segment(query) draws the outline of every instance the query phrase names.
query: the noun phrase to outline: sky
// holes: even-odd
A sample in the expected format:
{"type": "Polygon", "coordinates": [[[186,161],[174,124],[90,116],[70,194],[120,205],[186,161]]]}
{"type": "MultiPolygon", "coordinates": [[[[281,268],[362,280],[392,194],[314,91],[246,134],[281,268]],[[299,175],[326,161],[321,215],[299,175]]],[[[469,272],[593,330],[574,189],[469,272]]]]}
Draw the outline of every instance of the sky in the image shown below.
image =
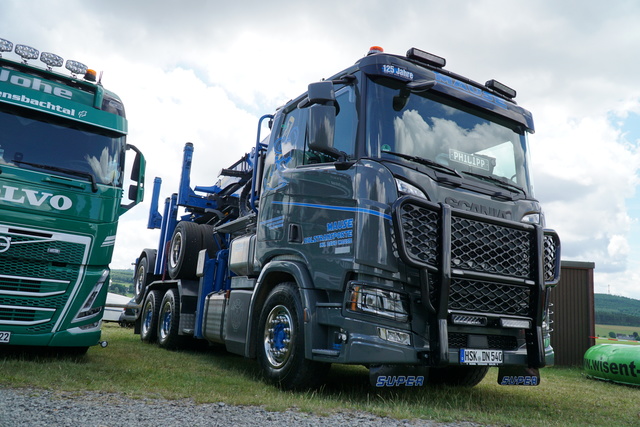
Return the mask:
{"type": "Polygon", "coordinates": [[[562,239],[562,259],[595,263],[595,291],[640,299],[640,81],[640,3],[635,0],[596,1],[592,0],[484,0],[462,1],[407,0],[399,2],[373,0],[236,2],[195,0],[168,1],[2,0],[0,4],[0,37],[76,60],[103,73],[102,84],[122,98],[129,122],[128,142],[137,146],[147,158],[147,197],[121,219],[111,268],[130,268],[143,247],[156,247],[159,231],[146,229],[153,177],[162,176],[161,200],[176,190],[184,143],[193,142],[195,149],[191,184],[212,186],[221,168],[229,166],[255,145],[258,118],[305,91],[308,84],[329,76],[353,64],[374,45],[382,46],[386,52],[403,54],[413,46],[446,58],[447,69],[482,83],[493,78],[517,90],[517,102],[533,113],[536,129],[530,140],[535,192],[543,207],[548,227],[556,230],[562,239]]]}

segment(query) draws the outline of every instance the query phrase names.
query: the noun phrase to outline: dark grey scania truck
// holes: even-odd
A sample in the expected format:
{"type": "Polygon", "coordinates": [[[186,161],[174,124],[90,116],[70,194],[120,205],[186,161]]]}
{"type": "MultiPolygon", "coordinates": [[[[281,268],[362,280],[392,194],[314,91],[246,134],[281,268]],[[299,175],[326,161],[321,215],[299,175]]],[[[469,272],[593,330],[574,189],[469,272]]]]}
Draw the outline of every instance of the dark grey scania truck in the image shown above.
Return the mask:
{"type": "Polygon", "coordinates": [[[166,199],[163,214],[157,212],[161,181],[156,177],[148,227],[161,229],[158,249],[144,249],[135,263],[136,299],[141,308],[135,328],[143,340],[173,349],[196,339],[224,345],[227,351],[257,359],[267,380],[287,389],[309,388],[320,384],[332,363],[367,365],[372,384],[379,387],[442,384],[473,386],[482,380],[491,366],[497,366],[500,385],[538,385],[540,368],[554,362],[549,339],[549,293],[560,277],[560,240],[554,231],[545,229],[543,212],[532,191],[527,135],[535,130],[531,114],[514,102],[516,91],[492,79],[483,85],[445,70],[445,59],[414,48],[401,57],[373,47],[369,54],[333,77],[309,85],[308,91],[260,120],[255,148],[221,173],[213,185],[191,187],[190,176],[194,147],[186,143],[179,191],[166,199]],[[268,126],[271,134],[262,140],[260,132],[268,126]]]}

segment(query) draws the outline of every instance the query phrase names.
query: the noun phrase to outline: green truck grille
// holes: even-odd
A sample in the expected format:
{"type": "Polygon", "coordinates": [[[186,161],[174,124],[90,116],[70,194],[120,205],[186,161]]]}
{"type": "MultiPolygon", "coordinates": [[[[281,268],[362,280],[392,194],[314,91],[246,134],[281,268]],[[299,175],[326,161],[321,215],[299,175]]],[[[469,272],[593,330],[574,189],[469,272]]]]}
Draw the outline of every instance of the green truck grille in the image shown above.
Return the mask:
{"type": "Polygon", "coordinates": [[[30,331],[46,332],[51,330],[55,322],[56,316],[65,305],[76,284],[87,260],[89,246],[92,240],[88,237],[56,232],[49,233],[38,230],[0,225],[0,328],[3,324],[26,327],[30,331]]]}

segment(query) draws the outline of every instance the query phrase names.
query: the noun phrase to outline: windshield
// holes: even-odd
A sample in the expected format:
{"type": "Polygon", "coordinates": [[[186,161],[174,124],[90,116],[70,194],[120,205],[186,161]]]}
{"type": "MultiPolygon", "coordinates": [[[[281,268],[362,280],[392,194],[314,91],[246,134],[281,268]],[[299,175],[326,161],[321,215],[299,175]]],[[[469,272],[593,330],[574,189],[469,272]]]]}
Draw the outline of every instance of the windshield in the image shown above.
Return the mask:
{"type": "Polygon", "coordinates": [[[109,135],[96,133],[97,130],[85,128],[72,128],[15,115],[0,111],[0,166],[9,165],[34,170],[44,170],[54,174],[76,178],[84,176],[98,183],[118,186],[122,186],[122,171],[125,143],[125,137],[117,134],[109,135]]]}
{"type": "Polygon", "coordinates": [[[430,160],[447,168],[438,168],[436,164],[434,169],[462,176],[464,180],[481,181],[489,185],[508,186],[516,191],[520,188],[531,195],[531,185],[527,169],[527,140],[525,134],[490,120],[487,114],[483,116],[474,110],[455,104],[431,91],[409,94],[402,82],[385,78],[380,78],[375,81],[369,80],[367,91],[367,148],[369,155],[397,161],[402,158],[425,164],[430,160]]]}

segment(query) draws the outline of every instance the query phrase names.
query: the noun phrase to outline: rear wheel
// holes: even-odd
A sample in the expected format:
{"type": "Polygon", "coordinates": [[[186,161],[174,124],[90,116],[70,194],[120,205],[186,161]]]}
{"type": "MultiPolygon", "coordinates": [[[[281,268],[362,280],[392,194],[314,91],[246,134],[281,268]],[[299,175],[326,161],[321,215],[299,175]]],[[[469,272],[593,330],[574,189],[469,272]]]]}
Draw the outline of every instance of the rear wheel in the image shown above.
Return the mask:
{"type": "Polygon", "coordinates": [[[264,306],[260,317],[258,329],[257,358],[267,381],[277,385],[283,389],[291,389],[314,388],[323,380],[323,373],[329,368],[329,364],[316,362],[306,359],[304,355],[303,310],[301,298],[295,283],[286,282],[276,286],[269,295],[264,306]]]}
{"type": "Polygon", "coordinates": [[[145,293],[146,286],[153,281],[153,276],[150,272],[150,262],[146,254],[142,254],[138,260],[136,264],[136,268],[134,276],[135,297],[135,301],[137,304],[141,303],[145,293]]]}
{"type": "Polygon", "coordinates": [[[171,349],[178,347],[181,343],[183,337],[179,335],[179,320],[180,315],[177,303],[177,293],[175,289],[168,289],[162,300],[159,313],[157,337],[158,337],[158,345],[161,347],[171,349]]]}
{"type": "Polygon", "coordinates": [[[473,387],[482,381],[488,372],[489,367],[485,366],[459,366],[455,365],[441,368],[430,368],[429,373],[428,383],[434,385],[443,385],[469,387],[473,387]]]}
{"type": "Polygon", "coordinates": [[[147,296],[143,305],[142,311],[140,315],[141,321],[141,327],[140,336],[142,341],[149,342],[155,342],[157,338],[158,319],[161,301],[161,293],[157,290],[152,290],[147,296]]]}
{"type": "Polygon", "coordinates": [[[177,224],[171,240],[168,254],[167,271],[172,279],[182,278],[187,279],[192,279],[196,277],[196,270],[198,254],[202,246],[202,232],[198,224],[187,221],[182,221],[177,224]]]}

